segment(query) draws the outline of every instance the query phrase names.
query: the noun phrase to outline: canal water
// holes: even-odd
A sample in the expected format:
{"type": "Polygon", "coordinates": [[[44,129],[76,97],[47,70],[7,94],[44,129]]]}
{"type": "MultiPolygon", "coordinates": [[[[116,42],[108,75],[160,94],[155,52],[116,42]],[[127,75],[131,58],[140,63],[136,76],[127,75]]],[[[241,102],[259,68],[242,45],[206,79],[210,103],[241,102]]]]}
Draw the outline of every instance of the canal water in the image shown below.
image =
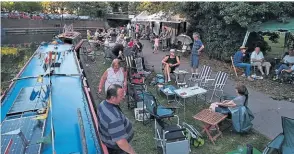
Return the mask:
{"type": "MultiPolygon", "coordinates": [[[[5,90],[8,86],[9,85],[9,81],[14,78],[27,61],[32,55],[37,48],[39,43],[43,42],[44,41],[51,41],[54,35],[55,34],[28,34],[24,35],[7,35],[1,36],[1,90],[5,90]],[[17,49],[17,53],[4,53],[3,47],[11,49],[17,49]],[[31,43],[31,45],[29,46],[24,47],[24,44],[28,44],[31,43]]],[[[86,38],[85,33],[82,38],[86,38]]]]}
{"type": "Polygon", "coordinates": [[[9,35],[1,36],[1,43],[2,47],[3,45],[14,44],[21,44],[35,42],[49,41],[53,38],[54,34],[32,34],[28,35],[9,35]]]}

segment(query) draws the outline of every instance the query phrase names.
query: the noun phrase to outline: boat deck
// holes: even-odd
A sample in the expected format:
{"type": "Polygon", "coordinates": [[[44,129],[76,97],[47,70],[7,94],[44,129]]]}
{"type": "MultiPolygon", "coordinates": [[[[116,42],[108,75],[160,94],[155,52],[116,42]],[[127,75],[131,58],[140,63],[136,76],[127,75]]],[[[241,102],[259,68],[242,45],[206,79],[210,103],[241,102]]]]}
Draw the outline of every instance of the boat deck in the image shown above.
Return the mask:
{"type": "Polygon", "coordinates": [[[1,128],[2,133],[1,138],[1,153],[5,154],[4,153],[5,150],[8,145],[10,140],[12,140],[12,143],[10,149],[10,154],[18,154],[22,153],[31,154],[36,154],[40,153],[41,148],[41,144],[37,143],[43,135],[45,122],[43,121],[45,120],[36,120],[32,118],[34,117],[22,117],[24,118],[19,118],[8,120],[3,121],[1,128]],[[29,142],[30,143],[26,146],[19,135],[17,135],[18,131],[19,128],[25,137],[29,142]]]}
{"type": "Polygon", "coordinates": [[[36,87],[30,87],[22,88],[20,92],[14,102],[12,106],[7,114],[7,116],[19,114],[26,112],[32,111],[36,111],[46,107],[47,102],[42,99],[43,98],[45,97],[45,92],[46,86],[38,86],[36,87]],[[40,91],[40,96],[36,96],[39,97],[34,100],[32,102],[29,98],[33,90],[40,91]]]}
{"type": "Polygon", "coordinates": [[[39,47],[34,55],[24,69],[19,78],[9,90],[6,95],[2,103],[1,110],[1,153],[12,143],[9,149],[9,153],[23,153],[33,154],[37,153],[48,154],[52,154],[54,150],[57,154],[62,153],[81,153],[83,145],[81,141],[77,110],[80,108],[85,131],[85,135],[88,153],[101,153],[100,144],[97,137],[88,104],[87,98],[85,94],[82,82],[81,74],[75,53],[70,51],[73,45],[65,44],[58,45],[51,45],[39,47]],[[60,63],[59,67],[51,67],[56,75],[52,75],[49,80],[48,76],[42,77],[42,83],[38,83],[38,76],[47,74],[51,69],[44,70],[44,60],[52,50],[54,52],[62,52],[61,57],[54,62],[60,63]],[[47,88],[46,85],[50,85],[51,107],[49,107],[52,111],[38,120],[36,118],[40,109],[48,109],[48,99],[44,99],[47,88]],[[28,146],[24,150],[24,146],[21,141],[19,135],[3,135],[19,129],[23,133],[25,137],[29,142],[28,146]],[[48,143],[36,144],[37,140],[50,136],[54,125],[54,138],[54,142],[48,143]],[[32,90],[41,91],[41,95],[35,98],[31,100],[32,90]]]}

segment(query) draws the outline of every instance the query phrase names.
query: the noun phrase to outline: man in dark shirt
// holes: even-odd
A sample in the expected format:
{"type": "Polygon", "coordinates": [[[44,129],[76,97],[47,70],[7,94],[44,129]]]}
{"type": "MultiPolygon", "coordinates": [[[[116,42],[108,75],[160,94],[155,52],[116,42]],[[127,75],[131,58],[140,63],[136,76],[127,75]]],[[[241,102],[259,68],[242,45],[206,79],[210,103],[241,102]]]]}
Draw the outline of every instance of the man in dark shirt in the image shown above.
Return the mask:
{"type": "Polygon", "coordinates": [[[124,50],[124,46],[121,44],[115,44],[115,45],[111,51],[114,57],[112,58],[118,58],[120,54],[120,51],[123,55],[124,50]]]}
{"type": "Polygon", "coordinates": [[[136,39],[133,46],[132,50],[136,53],[143,51],[142,50],[143,45],[142,44],[138,39],[136,39]]]}
{"type": "Polygon", "coordinates": [[[123,154],[127,153],[131,154],[135,154],[135,152],[131,145],[129,144],[132,139],[134,135],[132,124],[128,118],[123,114],[119,106],[119,105],[122,100],[124,96],[124,91],[120,85],[114,84],[109,87],[106,93],[106,100],[100,103],[98,107],[99,129],[100,137],[103,143],[107,148],[109,153],[112,154],[123,154]]]}
{"type": "Polygon", "coordinates": [[[240,51],[237,51],[234,56],[233,58],[234,66],[236,67],[245,68],[245,76],[249,79],[247,80],[251,81],[254,80],[250,77],[251,69],[251,64],[247,63],[245,63],[243,62],[243,58],[246,54],[245,53],[247,48],[243,46],[241,46],[240,49],[240,51]]]}

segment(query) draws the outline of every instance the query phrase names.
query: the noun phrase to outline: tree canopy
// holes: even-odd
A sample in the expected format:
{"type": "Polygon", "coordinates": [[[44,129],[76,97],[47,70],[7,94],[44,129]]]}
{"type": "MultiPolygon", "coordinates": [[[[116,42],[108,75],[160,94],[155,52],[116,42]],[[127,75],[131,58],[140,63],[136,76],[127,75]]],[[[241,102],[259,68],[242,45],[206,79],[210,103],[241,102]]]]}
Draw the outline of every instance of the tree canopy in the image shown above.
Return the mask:
{"type": "MultiPolygon", "coordinates": [[[[241,46],[247,29],[251,26],[257,26],[261,23],[270,20],[278,20],[282,22],[287,22],[287,19],[294,16],[294,3],[286,2],[216,2],[184,2],[180,7],[181,12],[187,17],[191,25],[188,32],[196,32],[200,33],[201,38],[204,43],[205,41],[206,50],[212,56],[221,59],[226,59],[241,46]]],[[[264,39],[261,36],[260,39],[264,39]]]]}

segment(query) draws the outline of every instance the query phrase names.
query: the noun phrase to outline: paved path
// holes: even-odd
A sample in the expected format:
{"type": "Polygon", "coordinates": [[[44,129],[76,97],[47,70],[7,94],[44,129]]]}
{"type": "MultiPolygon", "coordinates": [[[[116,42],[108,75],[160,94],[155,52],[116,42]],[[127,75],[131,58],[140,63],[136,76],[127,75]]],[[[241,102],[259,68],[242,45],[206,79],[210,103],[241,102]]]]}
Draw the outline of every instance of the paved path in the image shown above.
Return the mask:
{"type": "MultiPolygon", "coordinates": [[[[285,116],[287,117],[294,118],[294,103],[289,102],[285,101],[277,101],[272,99],[267,95],[250,88],[251,87],[247,87],[250,93],[249,98],[249,107],[255,115],[255,119],[253,120],[254,128],[261,133],[272,139],[282,131],[281,122],[281,116],[285,116]]],[[[161,52],[157,54],[153,54],[151,44],[146,39],[141,41],[144,45],[143,53],[148,65],[154,65],[155,72],[161,72],[161,61],[166,54],[170,54],[167,52],[161,52]]],[[[225,94],[230,95],[235,95],[235,91],[234,87],[236,86],[234,81],[228,80],[224,90],[225,94]]],[[[190,70],[189,65],[189,60],[181,57],[181,64],[180,68],[183,69],[190,70]]],[[[214,70],[213,75],[217,74],[214,70]]]]}

